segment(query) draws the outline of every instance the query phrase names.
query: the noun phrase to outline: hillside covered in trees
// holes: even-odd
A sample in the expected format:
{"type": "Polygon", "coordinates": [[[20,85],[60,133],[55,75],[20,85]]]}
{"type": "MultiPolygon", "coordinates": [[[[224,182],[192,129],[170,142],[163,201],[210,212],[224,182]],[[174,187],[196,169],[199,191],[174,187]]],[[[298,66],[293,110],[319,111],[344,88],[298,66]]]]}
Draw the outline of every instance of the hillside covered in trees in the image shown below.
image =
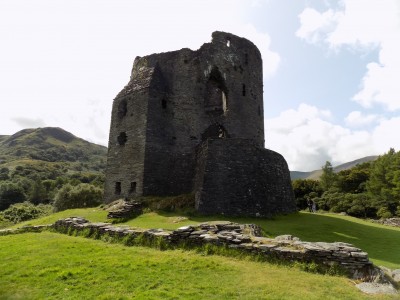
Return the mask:
{"type": "Polygon", "coordinates": [[[69,207],[86,206],[101,203],[102,195],[107,148],[83,140],[60,128],[46,127],[48,128],[26,129],[9,136],[0,136],[0,211],[4,211],[12,205],[16,205],[11,212],[3,212],[2,215],[12,221],[19,221],[24,218],[29,218],[29,214],[47,213],[54,208],[50,205],[55,205],[56,210],[64,207],[65,201],[70,201],[69,207]],[[26,216],[16,217],[16,210],[28,210],[32,211],[26,216]],[[78,198],[84,200],[78,202],[78,198]]]}
{"type": "Polygon", "coordinates": [[[359,164],[352,168],[336,172],[329,161],[322,168],[322,174],[319,181],[311,179],[297,179],[293,181],[293,186],[297,203],[298,209],[307,209],[309,203],[315,202],[319,209],[339,213],[343,212],[353,216],[365,218],[389,218],[395,216],[400,216],[400,151],[396,152],[394,149],[390,149],[388,153],[378,157],[376,160],[359,164]]]}

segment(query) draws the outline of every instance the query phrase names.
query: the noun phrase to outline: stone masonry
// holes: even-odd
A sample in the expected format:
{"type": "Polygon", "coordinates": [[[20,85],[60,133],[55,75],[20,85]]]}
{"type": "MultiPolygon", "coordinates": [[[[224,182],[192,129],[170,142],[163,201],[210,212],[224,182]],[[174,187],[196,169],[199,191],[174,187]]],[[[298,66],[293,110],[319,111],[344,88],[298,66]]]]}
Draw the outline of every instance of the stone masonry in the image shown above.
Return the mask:
{"type": "Polygon", "coordinates": [[[195,193],[196,209],[202,214],[221,214],[239,216],[269,216],[279,213],[289,213],[295,211],[294,197],[291,185],[289,171],[285,160],[280,154],[264,148],[263,84],[262,77],[262,61],[260,52],[252,42],[226,32],[213,32],[211,43],[205,43],[196,52],[186,48],[177,51],[155,54],[136,58],[133,65],[130,81],[114,99],[110,129],[105,188],[105,203],[122,198],[131,199],[137,196],[164,196],[195,193]]]}
{"type": "Polygon", "coordinates": [[[172,231],[160,229],[149,229],[131,228],[125,225],[118,226],[107,223],[91,223],[83,218],[75,217],[59,220],[52,226],[57,232],[67,233],[73,230],[78,232],[86,230],[86,236],[100,236],[105,234],[122,238],[140,239],[150,241],[155,238],[162,239],[169,248],[178,248],[182,245],[198,247],[208,244],[227,247],[253,255],[262,255],[285,261],[311,262],[328,266],[335,264],[348,272],[349,276],[355,279],[368,279],[376,273],[375,266],[368,260],[368,254],[348,243],[337,242],[333,243],[301,241],[297,238],[290,235],[283,235],[272,238],[261,237],[261,227],[253,224],[240,224],[227,221],[216,221],[190,226],[184,226],[172,231]]]}

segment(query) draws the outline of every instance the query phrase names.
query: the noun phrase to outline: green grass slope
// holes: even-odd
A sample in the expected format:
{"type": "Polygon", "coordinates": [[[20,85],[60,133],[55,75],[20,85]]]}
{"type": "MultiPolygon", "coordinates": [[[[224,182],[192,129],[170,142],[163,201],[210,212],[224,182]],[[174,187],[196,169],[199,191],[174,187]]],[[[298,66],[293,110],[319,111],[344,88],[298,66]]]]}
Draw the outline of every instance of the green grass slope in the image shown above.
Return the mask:
{"type": "MultiPolygon", "coordinates": [[[[55,233],[44,232],[35,234],[30,233],[0,237],[0,299],[372,299],[356,289],[350,281],[342,277],[324,276],[303,272],[297,269],[250,261],[218,256],[209,256],[191,251],[160,251],[148,248],[123,246],[118,244],[107,244],[102,241],[69,236],[55,233]]],[[[378,299],[392,299],[383,296],[378,299]]]]}
{"type": "MultiPolygon", "coordinates": [[[[124,223],[133,227],[175,229],[179,227],[191,224],[196,224],[212,220],[228,220],[240,223],[255,223],[261,226],[266,234],[272,237],[283,234],[291,234],[305,241],[316,241],[333,242],[338,241],[350,243],[368,252],[370,259],[377,265],[382,265],[393,269],[400,268],[400,228],[394,228],[347,216],[343,216],[332,214],[314,214],[305,212],[277,217],[273,219],[247,218],[226,218],[220,216],[212,217],[193,217],[185,216],[173,213],[156,213],[152,212],[141,215],[136,218],[124,223]]],[[[29,224],[34,225],[54,223],[57,219],[73,216],[82,216],[93,222],[107,222],[107,212],[99,208],[88,208],[63,211],[43,218],[15,225],[14,227],[18,227],[29,224]]]]}

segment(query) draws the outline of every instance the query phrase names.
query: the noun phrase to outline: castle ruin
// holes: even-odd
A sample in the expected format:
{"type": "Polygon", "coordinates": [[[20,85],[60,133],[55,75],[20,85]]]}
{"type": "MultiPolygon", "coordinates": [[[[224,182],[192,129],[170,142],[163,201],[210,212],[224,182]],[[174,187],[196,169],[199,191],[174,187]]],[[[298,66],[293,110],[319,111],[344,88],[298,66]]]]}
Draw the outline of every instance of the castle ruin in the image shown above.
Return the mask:
{"type": "Polygon", "coordinates": [[[269,216],[280,213],[290,213],[296,210],[287,163],[281,155],[264,147],[263,86],[261,53],[251,41],[223,32],[213,32],[211,43],[205,43],[196,52],[186,48],[176,51],[135,58],[129,82],[114,99],[109,139],[105,189],[105,202],[109,203],[117,199],[151,195],[164,196],[194,193],[196,210],[204,214],[223,214],[233,216],[269,216]]]}

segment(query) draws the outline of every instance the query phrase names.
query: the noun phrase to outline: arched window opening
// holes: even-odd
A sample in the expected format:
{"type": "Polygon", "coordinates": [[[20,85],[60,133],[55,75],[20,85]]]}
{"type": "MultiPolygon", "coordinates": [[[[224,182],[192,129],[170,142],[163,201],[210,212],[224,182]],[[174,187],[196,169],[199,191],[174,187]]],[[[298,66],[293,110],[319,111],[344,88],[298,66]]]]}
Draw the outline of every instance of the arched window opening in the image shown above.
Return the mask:
{"type": "Polygon", "coordinates": [[[246,85],[244,84],[242,84],[242,96],[246,96],[246,85]]]}
{"type": "Polygon", "coordinates": [[[121,101],[118,106],[118,115],[119,119],[121,119],[126,116],[127,112],[127,103],[126,99],[125,99],[121,101]]]}
{"type": "Polygon", "coordinates": [[[162,108],[165,109],[167,108],[167,103],[166,99],[162,99],[161,104],[162,108]]]}
{"type": "Polygon", "coordinates": [[[209,126],[203,133],[201,137],[202,137],[202,141],[204,141],[208,139],[218,139],[229,138],[228,132],[226,130],[223,126],[217,123],[209,126]]]}
{"type": "Polygon", "coordinates": [[[220,115],[226,112],[227,108],[227,90],[224,79],[217,67],[214,67],[211,71],[209,78],[206,85],[206,90],[204,106],[205,106],[205,111],[210,114],[216,115],[220,115]]]}
{"type": "Polygon", "coordinates": [[[118,144],[122,146],[126,144],[127,140],[127,136],[125,132],[121,132],[117,139],[118,143],[118,144]]]}
{"type": "Polygon", "coordinates": [[[115,182],[115,195],[120,195],[121,193],[121,182],[115,182]]]}
{"type": "Polygon", "coordinates": [[[230,47],[231,45],[231,39],[229,38],[228,37],[226,43],[227,47],[230,47]]]}

